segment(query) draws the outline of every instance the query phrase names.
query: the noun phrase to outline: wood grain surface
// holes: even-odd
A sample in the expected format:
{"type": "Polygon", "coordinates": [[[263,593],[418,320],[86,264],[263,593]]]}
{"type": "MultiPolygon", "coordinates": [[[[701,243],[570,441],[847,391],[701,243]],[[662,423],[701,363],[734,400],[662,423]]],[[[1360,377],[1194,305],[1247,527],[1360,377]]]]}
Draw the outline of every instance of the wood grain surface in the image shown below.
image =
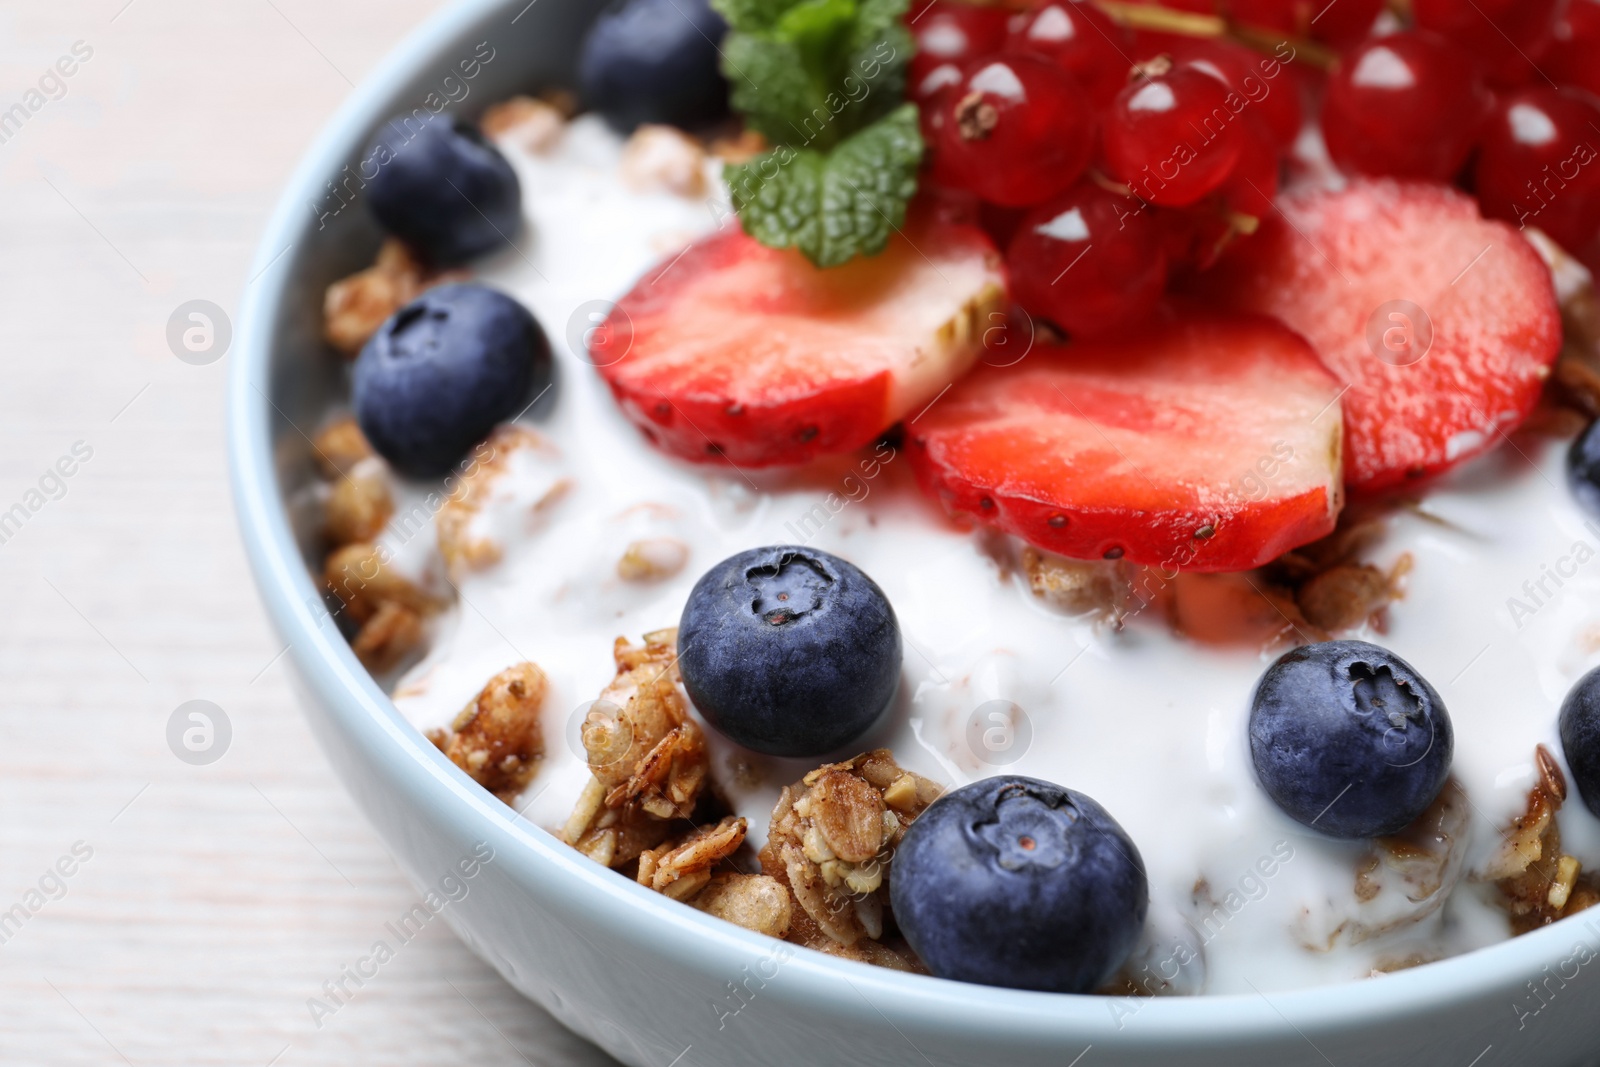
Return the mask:
{"type": "Polygon", "coordinates": [[[9,1064],[426,1065],[592,1065],[612,1062],[560,1029],[433,923],[335,1013],[315,1021],[306,1003],[370,946],[415,897],[334,778],[299,716],[240,548],[225,478],[222,397],[227,358],[199,367],[176,359],[166,340],[168,318],[186,300],[207,299],[234,314],[254,244],[280,187],[319,126],[394,44],[437,5],[428,0],[7,0],[0,4],[0,749],[0,1062],[9,1064]],[[225,756],[207,767],[185,764],[167,745],[167,723],[178,705],[200,698],[223,708],[233,731],[225,756]]]}

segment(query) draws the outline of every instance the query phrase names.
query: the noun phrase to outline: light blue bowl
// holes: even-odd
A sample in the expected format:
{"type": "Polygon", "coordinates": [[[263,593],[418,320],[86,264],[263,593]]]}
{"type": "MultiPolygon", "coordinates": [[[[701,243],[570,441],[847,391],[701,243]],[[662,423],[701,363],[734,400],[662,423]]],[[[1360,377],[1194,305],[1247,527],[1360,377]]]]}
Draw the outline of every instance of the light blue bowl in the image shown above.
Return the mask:
{"type": "Polygon", "coordinates": [[[624,1062],[642,1067],[749,1067],[753,1064],[1140,1065],[1311,1067],[1574,1065],[1599,1059],[1600,919],[1580,916],[1487,950],[1374,980],[1296,993],[1153,1000],[1134,1005],[1098,998],[1016,992],[894,973],[783,945],[693,911],[589,862],[482,791],[405,722],[353,655],[325,609],[314,574],[315,516],[301,503],[313,476],[308,435],[345,393],[345,369],[319,339],[321,297],[327,283],[369,262],[380,237],[359,201],[333,215],[329,189],[388,117],[423,104],[427,93],[469,94],[454,109],[469,116],[510,93],[570,81],[578,38],[596,8],[586,0],[468,0],[437,16],[415,33],[341,109],[294,175],[262,239],[243,304],[228,396],[231,471],[246,548],[270,615],[283,636],[311,725],[340,776],[420,892],[446,884],[442,914],[464,941],[521,992],[624,1062]],[[495,57],[469,82],[454,68],[485,40],[495,57]],[[457,867],[476,847],[494,854],[470,879],[457,867]]]}

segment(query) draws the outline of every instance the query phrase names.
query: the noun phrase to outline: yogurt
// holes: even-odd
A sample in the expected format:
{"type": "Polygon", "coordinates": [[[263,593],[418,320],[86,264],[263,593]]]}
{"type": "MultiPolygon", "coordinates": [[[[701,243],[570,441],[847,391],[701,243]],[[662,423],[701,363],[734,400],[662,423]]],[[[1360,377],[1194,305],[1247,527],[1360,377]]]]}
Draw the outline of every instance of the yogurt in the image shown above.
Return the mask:
{"type": "MultiPolygon", "coordinates": [[[[1470,950],[1511,936],[1491,886],[1474,881],[1535,782],[1535,745],[1558,751],[1556,709],[1573,681],[1600,660],[1600,524],[1580,514],[1564,488],[1560,444],[1505,446],[1470,465],[1393,519],[1368,560],[1386,568],[1408,552],[1415,561],[1385,633],[1347,633],[1389,646],[1433,682],[1455,727],[1454,773],[1466,796],[1462,881],[1430,915],[1387,932],[1372,933],[1420,908],[1391,885],[1365,903],[1356,894],[1356,874],[1371,845],[1321,838],[1278,812],[1255,782],[1245,735],[1253,686],[1277,652],[1203,646],[1175,635],[1153,609],[1113,626],[1101,618],[1063,616],[1033,594],[1018,569],[1019,543],[950,521],[916,491],[906,457],[890,443],[795,470],[757,471],[684,464],[655,451],[622,415],[585,353],[586,332],[634,281],[694,237],[733,221],[710,163],[707,201],[630,189],[620,176],[621,141],[593,117],[581,117],[544,153],[509,151],[525,189],[526,235],[479,269],[481,279],[519,297],[550,334],[556,362],[554,387],[521,419],[549,445],[506,464],[481,522],[502,550],[499,563],[456,575],[456,603],[435,620],[430,651],[394,685],[395,703],[422,730],[446,725],[496,671],[528,659],[548,673],[544,761],[515,805],[530,822],[558,831],[588,778],[578,725],[613,673],[612,640],[675,625],[693,583],[713,563],[751,546],[797,542],[841,555],[881,584],[898,614],[905,647],[902,685],[890,715],[852,750],[888,746],[902,765],[952,787],[999,772],[1038,776],[1087,793],[1107,807],[1138,845],[1149,873],[1152,920],[1134,964],[1162,975],[1163,992],[1245,993],[1320,985],[1470,950]],[[674,576],[647,583],[622,579],[617,562],[636,541],[682,545],[688,561],[674,576]]],[[[779,790],[824,760],[777,760],[739,750],[708,729],[715,776],[760,846],[779,790]]],[[[410,487],[384,540],[407,543],[397,559],[418,580],[437,585],[441,572],[433,534],[400,528],[428,487],[410,487]]],[[[1600,826],[1575,802],[1561,814],[1564,848],[1588,866],[1600,859],[1600,826]]]]}

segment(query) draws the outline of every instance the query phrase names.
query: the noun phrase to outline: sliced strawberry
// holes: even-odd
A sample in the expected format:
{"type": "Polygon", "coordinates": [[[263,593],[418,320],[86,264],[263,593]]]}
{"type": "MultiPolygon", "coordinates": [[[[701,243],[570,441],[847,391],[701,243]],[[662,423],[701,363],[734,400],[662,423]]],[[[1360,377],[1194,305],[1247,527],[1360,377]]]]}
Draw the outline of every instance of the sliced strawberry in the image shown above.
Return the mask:
{"type": "Polygon", "coordinates": [[[1360,179],[1341,191],[1302,188],[1279,198],[1282,217],[1237,246],[1204,284],[1235,307],[1274,315],[1305,336],[1344,384],[1346,482],[1352,492],[1374,492],[1442,471],[1494,445],[1532,410],[1561,345],[1559,313],[1548,270],[1528,242],[1509,225],[1481,219],[1474,199],[1443,185],[1360,179]],[[1397,300],[1422,308],[1423,317],[1397,300]],[[1422,347],[1431,323],[1431,346],[1422,347]]]}
{"type": "Polygon", "coordinates": [[[884,253],[820,271],[794,251],[773,251],[732,227],[699,242],[645,277],[619,303],[591,341],[592,358],[630,419],[666,452],[695,461],[722,459],[740,466],[790,464],[863,446],[908,414],[921,409],[976,361],[985,330],[1004,319],[1005,281],[1000,255],[976,226],[925,219],[893,237],[884,253]]]}
{"type": "Polygon", "coordinates": [[[953,511],[971,515],[1049,551],[1080,559],[1121,557],[1170,570],[1225,571],[1253,568],[1332,530],[1341,504],[1338,386],[1303,339],[1273,320],[1255,315],[1170,314],[1135,336],[1037,348],[1013,368],[981,367],[907,426],[912,461],[923,489],[953,511]]]}

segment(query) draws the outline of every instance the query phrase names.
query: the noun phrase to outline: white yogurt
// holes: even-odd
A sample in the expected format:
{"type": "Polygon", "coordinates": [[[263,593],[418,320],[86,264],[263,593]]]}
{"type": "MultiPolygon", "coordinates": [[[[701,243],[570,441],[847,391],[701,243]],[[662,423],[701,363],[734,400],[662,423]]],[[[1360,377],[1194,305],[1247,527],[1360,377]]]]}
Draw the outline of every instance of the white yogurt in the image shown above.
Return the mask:
{"type": "MultiPolygon", "coordinates": [[[[1175,989],[1219,993],[1279,990],[1362,977],[1391,959],[1453,955],[1510,935],[1488,887],[1464,880],[1439,912],[1409,928],[1355,945],[1326,939],[1344,918],[1373,918],[1384,896],[1362,911],[1354,896],[1354,871],[1367,846],[1318,837],[1281,814],[1255,784],[1245,736],[1252,689],[1272,656],[1199,645],[1174,636],[1160,618],[1136,617],[1122,630],[1052,612],[1000,563],[1016,546],[951,524],[915,491],[906,457],[884,447],[786,472],[746,472],[680,463],[655,451],[623,417],[598,375],[568,343],[568,323],[587,302],[616,299],[647,269],[728,214],[724,204],[630,191],[617,176],[620,142],[594,119],[581,117],[547,155],[515,155],[525,194],[529,233],[479,272],[529,305],[552,338],[557,384],[527,418],[561,453],[513,476],[524,489],[565,477],[568,490],[533,519],[511,514],[503,561],[459,580],[459,602],[439,619],[430,653],[396,686],[395,702],[419,728],[445,725],[497,670],[530,659],[549,674],[543,764],[517,805],[531,821],[554,831],[564,822],[586,778],[577,724],[613,674],[612,639],[675,625],[692,583],[715,562],[754,545],[800,542],[845,556],[880,582],[897,612],[905,644],[903,683],[891,716],[855,748],[889,746],[903,765],[952,786],[1002,771],[1046,778],[1092,795],[1119,820],[1140,848],[1150,876],[1153,928],[1171,932],[1145,955],[1157,970],[1171,938],[1203,942],[1203,977],[1187,966],[1175,989]],[[621,581],[615,566],[630,541],[660,537],[685,542],[689,562],[675,577],[651,585],[621,581]],[[1027,729],[985,719],[968,728],[984,703],[1004,700],[1025,709],[1027,729]],[[1216,903],[1194,903],[1202,879],[1216,903]]],[[[1474,808],[1468,876],[1495,850],[1499,828],[1523,807],[1539,742],[1558,752],[1555,713],[1570,684],[1600,656],[1600,523],[1588,523],[1563,488],[1559,444],[1502,449],[1470,465],[1423,502],[1431,517],[1402,513],[1370,559],[1384,567],[1409,550],[1417,562],[1385,635],[1368,634],[1410,661],[1440,691],[1455,724],[1455,771],[1474,808]]],[[[746,754],[709,732],[719,777],[760,845],[777,790],[817,764],[746,754]]],[[[1588,866],[1600,860],[1600,827],[1576,801],[1561,816],[1565,847],[1588,866]]]]}

